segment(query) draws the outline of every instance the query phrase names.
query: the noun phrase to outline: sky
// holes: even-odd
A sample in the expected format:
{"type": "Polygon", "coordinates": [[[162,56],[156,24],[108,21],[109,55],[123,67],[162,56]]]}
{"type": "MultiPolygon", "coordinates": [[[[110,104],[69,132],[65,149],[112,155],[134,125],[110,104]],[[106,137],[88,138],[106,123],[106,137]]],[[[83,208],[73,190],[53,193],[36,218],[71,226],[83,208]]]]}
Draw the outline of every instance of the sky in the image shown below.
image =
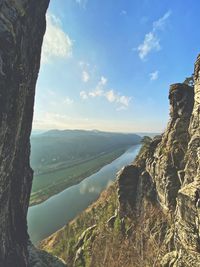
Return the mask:
{"type": "Polygon", "coordinates": [[[51,0],[47,15],[47,26],[42,49],[41,64],[36,91],[33,126],[33,130],[66,129],[82,129],[91,130],[95,129],[107,131],[128,132],[163,132],[166,127],[169,116],[169,107],[168,94],[170,84],[182,81],[193,73],[194,63],[200,50],[200,36],[198,31],[200,0],[176,0],[172,1],[164,0],[51,0]]]}

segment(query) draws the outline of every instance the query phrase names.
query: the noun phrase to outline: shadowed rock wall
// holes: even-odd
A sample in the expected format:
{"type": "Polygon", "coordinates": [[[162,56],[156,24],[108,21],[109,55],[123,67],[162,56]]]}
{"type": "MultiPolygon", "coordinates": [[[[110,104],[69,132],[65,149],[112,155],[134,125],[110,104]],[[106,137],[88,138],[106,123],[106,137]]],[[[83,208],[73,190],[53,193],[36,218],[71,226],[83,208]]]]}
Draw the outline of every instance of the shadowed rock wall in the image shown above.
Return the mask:
{"type": "Polygon", "coordinates": [[[40,63],[41,46],[46,25],[45,14],[50,0],[0,0],[0,266],[7,267],[18,267],[28,266],[28,258],[27,243],[28,239],[26,219],[33,174],[29,164],[30,146],[29,138],[31,131],[35,89],[40,63]]]}

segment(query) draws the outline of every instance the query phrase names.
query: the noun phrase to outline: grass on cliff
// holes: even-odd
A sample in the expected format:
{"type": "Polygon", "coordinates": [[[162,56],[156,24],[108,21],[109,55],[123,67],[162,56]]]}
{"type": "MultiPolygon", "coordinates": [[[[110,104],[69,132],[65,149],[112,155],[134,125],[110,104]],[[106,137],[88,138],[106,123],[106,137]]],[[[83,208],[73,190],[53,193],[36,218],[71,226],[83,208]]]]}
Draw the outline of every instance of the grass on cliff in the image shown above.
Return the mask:
{"type": "MultiPolygon", "coordinates": [[[[158,204],[150,199],[144,194],[139,204],[137,204],[137,214],[134,210],[132,217],[125,217],[122,221],[116,212],[119,206],[117,191],[118,186],[116,182],[103,192],[98,200],[71,222],[41,243],[41,248],[65,260],[68,266],[81,267],[142,267],[156,267],[160,266],[161,259],[168,252],[168,248],[172,245],[171,241],[173,226],[170,230],[170,224],[166,215],[164,215],[158,204]],[[113,216],[116,215],[112,224],[108,223],[113,216]]],[[[141,150],[136,160],[138,166],[142,165],[146,154],[148,153],[148,148],[151,142],[147,141],[141,150]]]]}
{"type": "Polygon", "coordinates": [[[164,216],[159,208],[151,204],[145,204],[144,208],[145,212],[141,214],[138,218],[126,218],[123,225],[118,215],[112,227],[108,225],[107,220],[116,213],[115,212],[118,207],[117,192],[117,186],[114,184],[102,193],[98,201],[96,202],[74,220],[58,232],[42,242],[41,247],[45,250],[57,256],[62,258],[67,262],[68,266],[83,267],[139,267],[159,266],[160,259],[166,252],[166,248],[163,243],[167,229],[167,223],[164,216]],[[79,247],[77,245],[80,241],[80,237],[84,231],[95,224],[97,226],[86,234],[83,241],[83,251],[78,261],[74,264],[76,253],[79,247]]]}
{"type": "MultiPolygon", "coordinates": [[[[98,224],[98,231],[102,230],[106,221],[114,214],[117,207],[117,202],[116,185],[114,184],[107,189],[107,190],[103,192],[98,200],[71,222],[63,228],[48,238],[44,240],[41,244],[41,248],[65,260],[69,266],[72,266],[75,258],[76,250],[76,246],[80,236],[87,228],[93,225],[98,224]]],[[[86,250],[84,256],[85,260],[91,261],[87,251],[86,250]]],[[[94,237],[95,236],[96,228],[93,232],[94,237]]],[[[92,239],[92,235],[90,239],[92,239]]],[[[87,245],[89,246],[89,242],[87,245]]]]}

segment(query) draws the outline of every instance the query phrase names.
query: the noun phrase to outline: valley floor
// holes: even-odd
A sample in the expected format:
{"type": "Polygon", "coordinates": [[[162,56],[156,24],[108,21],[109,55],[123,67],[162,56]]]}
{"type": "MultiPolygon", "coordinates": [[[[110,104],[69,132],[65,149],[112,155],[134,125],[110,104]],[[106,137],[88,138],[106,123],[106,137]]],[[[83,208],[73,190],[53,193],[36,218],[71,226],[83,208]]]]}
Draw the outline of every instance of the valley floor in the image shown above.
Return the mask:
{"type": "Polygon", "coordinates": [[[100,170],[103,166],[108,164],[120,156],[126,151],[127,147],[122,147],[110,152],[106,152],[88,160],[82,162],[78,164],[75,164],[71,166],[63,166],[63,164],[61,168],[44,173],[39,175],[35,175],[34,177],[31,196],[30,201],[30,206],[36,205],[41,203],[46,200],[50,197],[54,195],[59,193],[69,187],[79,183],[87,177],[100,170]]]}

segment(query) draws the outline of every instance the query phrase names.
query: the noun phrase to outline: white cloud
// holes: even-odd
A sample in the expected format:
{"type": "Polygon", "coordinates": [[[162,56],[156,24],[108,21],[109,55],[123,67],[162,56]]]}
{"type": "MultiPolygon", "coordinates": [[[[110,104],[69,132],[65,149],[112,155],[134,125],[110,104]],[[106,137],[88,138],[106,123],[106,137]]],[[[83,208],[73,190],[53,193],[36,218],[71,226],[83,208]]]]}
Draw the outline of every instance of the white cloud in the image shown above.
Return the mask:
{"type": "Polygon", "coordinates": [[[103,95],[104,91],[104,90],[98,87],[93,91],[89,92],[89,94],[88,95],[92,97],[98,97],[103,95]]]}
{"type": "Polygon", "coordinates": [[[164,16],[159,19],[153,23],[153,31],[159,30],[163,30],[165,26],[166,20],[170,17],[171,13],[171,11],[169,11],[165,13],[164,16]]]}
{"type": "Polygon", "coordinates": [[[106,78],[103,76],[102,76],[99,83],[101,84],[99,85],[103,85],[103,86],[107,84],[107,78],[106,78]]]}
{"type": "Polygon", "coordinates": [[[112,90],[108,91],[105,93],[105,95],[106,99],[110,102],[115,102],[116,101],[116,97],[117,97],[114,91],[112,90]]]}
{"type": "Polygon", "coordinates": [[[89,73],[88,72],[84,70],[82,73],[82,78],[83,82],[87,83],[89,81],[90,77],[89,73]]]}
{"type": "Polygon", "coordinates": [[[74,100],[69,98],[70,97],[66,97],[63,102],[63,104],[68,105],[70,105],[74,103],[74,100]]]}
{"type": "Polygon", "coordinates": [[[161,49],[160,40],[158,36],[158,32],[159,30],[163,30],[167,20],[170,16],[171,15],[171,11],[168,11],[168,12],[164,14],[164,16],[157,20],[158,21],[153,22],[153,27],[151,31],[145,35],[143,43],[140,44],[137,49],[138,53],[140,58],[143,59],[151,52],[154,51],[158,51],[161,49]]]}
{"type": "Polygon", "coordinates": [[[88,99],[88,96],[86,92],[85,91],[81,91],[80,93],[80,97],[84,100],[88,99]]]}
{"type": "Polygon", "coordinates": [[[111,91],[107,91],[105,94],[106,99],[110,102],[120,103],[118,104],[122,105],[116,109],[118,110],[123,110],[127,108],[128,107],[131,100],[131,97],[129,97],[121,95],[113,90],[109,90],[111,91]]]}
{"type": "Polygon", "coordinates": [[[157,70],[149,74],[150,78],[150,80],[155,81],[153,80],[157,80],[159,75],[159,71],[157,70]]]}
{"type": "Polygon", "coordinates": [[[111,103],[115,103],[117,105],[121,105],[117,107],[117,110],[123,110],[127,109],[131,100],[131,97],[128,97],[120,94],[114,90],[106,90],[105,87],[107,83],[107,79],[106,78],[102,76],[95,89],[95,90],[87,92],[85,91],[81,91],[80,93],[80,97],[84,100],[89,98],[104,97],[107,101],[111,103]]]}
{"type": "Polygon", "coordinates": [[[123,105],[123,106],[128,107],[131,100],[131,97],[121,96],[117,99],[117,103],[118,102],[123,105]]]}
{"type": "Polygon", "coordinates": [[[107,78],[106,78],[103,76],[102,76],[99,81],[95,89],[95,90],[89,92],[88,95],[91,97],[99,97],[104,95],[104,88],[107,83],[107,78]]]}
{"type": "Polygon", "coordinates": [[[71,56],[72,54],[72,48],[73,44],[69,36],[62,29],[60,20],[55,16],[51,14],[47,14],[46,18],[47,20],[47,26],[42,48],[42,54],[41,59],[42,63],[48,63],[52,61],[53,59],[58,58],[67,58],[71,56]]]}
{"type": "Polygon", "coordinates": [[[145,37],[144,42],[138,46],[139,57],[142,59],[144,59],[152,50],[159,51],[161,49],[160,42],[160,41],[156,35],[152,32],[151,32],[145,35],[145,37]]]}

